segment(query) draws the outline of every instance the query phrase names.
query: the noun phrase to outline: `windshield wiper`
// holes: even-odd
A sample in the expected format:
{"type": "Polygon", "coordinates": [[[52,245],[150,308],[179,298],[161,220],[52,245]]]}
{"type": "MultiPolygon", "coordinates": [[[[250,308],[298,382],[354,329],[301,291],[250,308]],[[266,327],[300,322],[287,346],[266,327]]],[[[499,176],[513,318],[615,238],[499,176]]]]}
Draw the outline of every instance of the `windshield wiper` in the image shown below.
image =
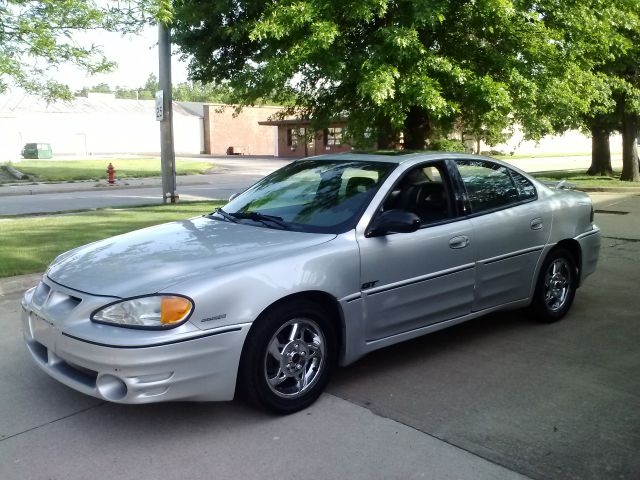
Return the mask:
{"type": "Polygon", "coordinates": [[[257,212],[237,212],[232,214],[228,214],[238,219],[248,219],[260,222],[266,225],[266,222],[270,222],[279,226],[284,229],[290,230],[291,226],[284,221],[282,217],[271,215],[264,214],[257,212]]]}
{"type": "Polygon", "coordinates": [[[207,214],[207,216],[211,216],[212,215],[217,214],[223,217],[224,219],[233,223],[238,223],[238,219],[233,215],[230,214],[226,212],[221,208],[217,208],[214,212],[207,214]]]}

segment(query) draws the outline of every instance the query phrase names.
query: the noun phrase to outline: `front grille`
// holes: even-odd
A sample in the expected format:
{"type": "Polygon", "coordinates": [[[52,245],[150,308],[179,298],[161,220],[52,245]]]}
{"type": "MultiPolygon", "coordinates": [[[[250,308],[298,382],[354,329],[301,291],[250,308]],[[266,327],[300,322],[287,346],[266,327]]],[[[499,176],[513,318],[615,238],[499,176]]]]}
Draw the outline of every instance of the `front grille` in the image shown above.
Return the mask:
{"type": "Polygon", "coordinates": [[[51,286],[41,281],[37,287],[33,297],[33,304],[50,319],[63,318],[67,316],[82,302],[81,298],[64,293],[55,287],[55,285],[51,286]]]}

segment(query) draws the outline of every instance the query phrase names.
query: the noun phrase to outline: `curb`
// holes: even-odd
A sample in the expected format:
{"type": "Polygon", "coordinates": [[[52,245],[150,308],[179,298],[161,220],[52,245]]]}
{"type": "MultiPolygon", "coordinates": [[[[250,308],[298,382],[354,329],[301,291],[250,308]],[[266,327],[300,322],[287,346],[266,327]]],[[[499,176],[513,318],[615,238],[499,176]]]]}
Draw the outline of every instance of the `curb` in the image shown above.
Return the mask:
{"type": "Polygon", "coordinates": [[[635,193],[640,194],[640,187],[580,187],[574,189],[585,192],[593,192],[598,193],[596,192],[607,193],[635,193]]]}
{"type": "MultiPolygon", "coordinates": [[[[53,189],[45,191],[40,191],[28,193],[26,192],[13,192],[0,190],[0,197],[7,196],[38,195],[43,194],[64,193],[87,192],[114,190],[122,190],[138,188],[158,188],[162,186],[161,184],[155,185],[148,184],[138,185],[116,185],[111,186],[107,185],[103,186],[95,186],[90,188],[66,189],[53,189]]],[[[205,185],[210,183],[202,180],[198,182],[190,183],[187,185],[178,185],[178,188],[182,186],[205,185]]]]}
{"type": "Polygon", "coordinates": [[[40,273],[35,273],[4,278],[0,278],[0,297],[3,296],[23,292],[36,285],[43,275],[41,271],[40,273]]]}
{"type": "Polygon", "coordinates": [[[4,164],[3,169],[7,171],[10,175],[19,180],[28,179],[29,177],[15,168],[9,165],[5,165],[4,164]]]}

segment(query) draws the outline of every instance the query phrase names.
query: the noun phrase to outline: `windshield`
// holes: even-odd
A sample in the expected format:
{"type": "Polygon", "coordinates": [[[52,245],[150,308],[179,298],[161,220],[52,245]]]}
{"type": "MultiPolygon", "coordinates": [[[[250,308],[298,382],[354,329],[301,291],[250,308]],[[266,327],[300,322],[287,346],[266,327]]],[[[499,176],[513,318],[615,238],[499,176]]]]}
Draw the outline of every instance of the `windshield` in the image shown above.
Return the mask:
{"type": "Polygon", "coordinates": [[[292,163],[266,177],[227,204],[218,216],[229,219],[224,214],[234,217],[238,221],[245,221],[272,228],[285,228],[307,232],[330,233],[341,233],[354,228],[357,221],[371,199],[387,175],[397,166],[393,163],[344,160],[301,160],[292,163]]]}

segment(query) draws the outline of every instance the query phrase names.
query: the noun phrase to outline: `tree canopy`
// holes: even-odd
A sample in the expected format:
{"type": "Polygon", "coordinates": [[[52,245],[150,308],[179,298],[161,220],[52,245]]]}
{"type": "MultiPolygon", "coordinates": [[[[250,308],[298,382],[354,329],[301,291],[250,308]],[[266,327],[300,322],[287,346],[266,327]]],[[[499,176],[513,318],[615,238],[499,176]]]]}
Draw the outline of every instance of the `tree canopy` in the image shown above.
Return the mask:
{"type": "Polygon", "coordinates": [[[289,107],[288,111],[324,124],[332,117],[349,116],[350,133],[357,138],[372,130],[404,130],[405,141],[418,148],[437,126],[458,122],[467,130],[492,140],[516,121],[523,126],[529,137],[534,138],[575,125],[580,114],[587,112],[600,87],[597,76],[580,64],[589,62],[564,51],[562,34],[546,22],[543,2],[492,0],[467,1],[427,0],[288,0],[277,2],[254,0],[180,0],[175,3],[174,37],[183,52],[191,58],[190,73],[195,79],[230,84],[239,102],[249,104],[266,95],[276,96],[289,107]]]}

